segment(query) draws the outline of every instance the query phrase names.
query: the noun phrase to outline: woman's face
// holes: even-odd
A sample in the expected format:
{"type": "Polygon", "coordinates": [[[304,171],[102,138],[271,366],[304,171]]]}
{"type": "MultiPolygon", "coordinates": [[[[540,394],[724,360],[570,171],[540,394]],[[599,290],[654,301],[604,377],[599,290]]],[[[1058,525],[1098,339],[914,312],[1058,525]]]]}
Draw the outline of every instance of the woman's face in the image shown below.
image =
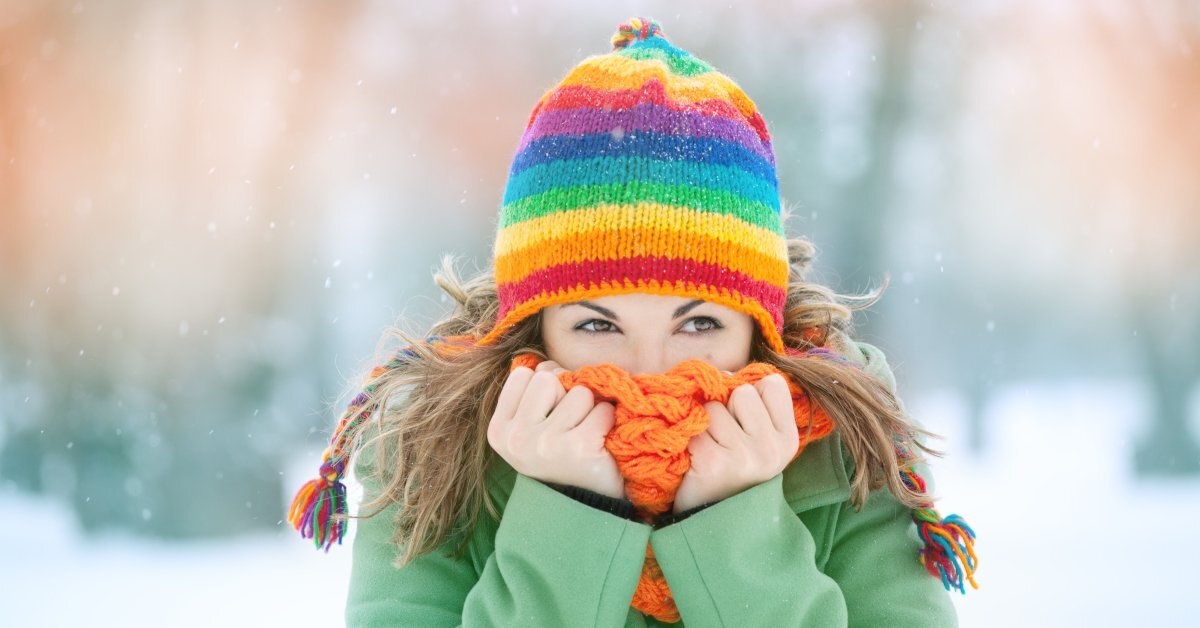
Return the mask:
{"type": "Polygon", "coordinates": [[[748,364],[755,323],[748,315],[720,305],[687,297],[635,293],[602,297],[544,308],[541,312],[542,338],[549,358],[569,370],[604,363],[614,364],[634,375],[661,373],[687,359],[701,359],[722,370],[737,371],[748,364]]]}

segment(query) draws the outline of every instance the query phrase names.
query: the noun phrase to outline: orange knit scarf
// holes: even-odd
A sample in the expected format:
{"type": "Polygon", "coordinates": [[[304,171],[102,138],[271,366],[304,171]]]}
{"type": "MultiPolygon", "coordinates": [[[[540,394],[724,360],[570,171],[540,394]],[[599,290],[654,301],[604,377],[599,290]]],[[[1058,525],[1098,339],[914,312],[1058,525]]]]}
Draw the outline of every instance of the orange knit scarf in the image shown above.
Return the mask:
{"type": "MultiPolygon", "coordinates": [[[[615,405],[615,424],[606,439],[606,448],[611,452],[626,483],[626,491],[639,518],[647,522],[671,510],[676,490],[690,466],[690,454],[686,448],[691,438],[707,429],[709,417],[702,404],[712,400],[726,404],[732,391],[742,384],[752,384],[779,370],[765,363],[752,363],[731,376],[700,360],[689,360],[662,374],[634,376],[610,364],[584,367],[578,370],[560,373],[559,380],[566,389],[580,384],[591,390],[596,401],[609,401],[615,405]]],[[[681,619],[667,584],[648,544],[645,563],[631,606],[668,624],[681,619]]],[[[795,415],[800,434],[799,455],[806,445],[830,434],[835,426],[825,411],[809,401],[808,394],[788,378],[795,415]]],[[[534,368],[540,361],[535,355],[523,354],[513,359],[512,368],[523,366],[534,368]]]]}

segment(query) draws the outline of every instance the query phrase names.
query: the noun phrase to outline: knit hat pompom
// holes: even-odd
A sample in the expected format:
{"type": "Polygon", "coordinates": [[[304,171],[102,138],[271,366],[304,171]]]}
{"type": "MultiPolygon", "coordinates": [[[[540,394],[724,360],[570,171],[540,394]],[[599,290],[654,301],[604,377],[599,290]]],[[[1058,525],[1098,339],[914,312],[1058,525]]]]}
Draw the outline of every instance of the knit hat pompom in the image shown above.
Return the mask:
{"type": "Polygon", "coordinates": [[[635,41],[640,41],[652,36],[664,36],[660,26],[650,18],[635,18],[630,19],[628,23],[620,25],[611,40],[614,50],[624,47],[635,41]]]}

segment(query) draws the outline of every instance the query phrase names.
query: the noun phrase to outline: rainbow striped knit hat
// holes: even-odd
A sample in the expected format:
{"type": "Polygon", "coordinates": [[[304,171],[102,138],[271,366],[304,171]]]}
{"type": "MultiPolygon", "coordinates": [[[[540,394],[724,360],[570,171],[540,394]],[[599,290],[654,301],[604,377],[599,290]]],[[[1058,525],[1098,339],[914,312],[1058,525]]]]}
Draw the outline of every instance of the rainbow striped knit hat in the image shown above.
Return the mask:
{"type": "Polygon", "coordinates": [[[613,52],[586,58],[540,99],[530,116],[510,170],[493,251],[499,302],[497,324],[478,343],[488,345],[517,323],[548,306],[607,295],[640,292],[701,298],[744,312],[756,320],[767,342],[778,352],[784,352],[781,336],[789,266],[780,210],[775,161],[769,133],[752,100],[733,81],[702,60],[668,42],[655,21],[635,18],[620,27],[612,39],[613,52]]]}
{"type": "MultiPolygon", "coordinates": [[[[619,27],[610,53],[587,58],[541,98],[529,118],[509,174],[494,247],[495,274],[500,304],[496,324],[484,337],[427,338],[447,351],[493,343],[515,324],[551,305],[616,294],[642,292],[694,297],[721,304],[754,317],[770,347],[785,354],[781,336],[789,267],[780,211],[774,156],[766,126],[753,103],[735,83],[703,61],[667,42],[657,22],[636,18],[619,27]]],[[[342,480],[350,455],[350,439],[371,416],[363,409],[382,374],[416,355],[406,347],[388,363],[375,368],[338,423],[316,479],[304,484],[293,501],[287,518],[302,535],[326,550],[346,532],[346,493],[342,480]]]]}

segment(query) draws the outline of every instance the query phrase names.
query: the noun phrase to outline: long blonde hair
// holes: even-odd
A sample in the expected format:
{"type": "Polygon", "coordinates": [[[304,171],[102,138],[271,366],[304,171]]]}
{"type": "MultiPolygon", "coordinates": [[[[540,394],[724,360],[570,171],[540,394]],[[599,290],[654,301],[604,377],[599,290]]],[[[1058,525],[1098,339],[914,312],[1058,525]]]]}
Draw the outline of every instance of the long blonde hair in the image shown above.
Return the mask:
{"type": "MultiPolygon", "coordinates": [[[[487,491],[486,471],[493,454],[486,440],[487,427],[515,355],[531,352],[547,360],[541,338],[539,314],[520,322],[494,344],[472,348],[469,352],[449,355],[431,349],[422,339],[393,326],[384,337],[410,347],[416,358],[381,375],[364,408],[378,418],[349,444],[352,451],[375,450],[373,468],[383,488],[379,496],[362,507],[360,517],[375,516],[387,506],[398,504],[393,541],[403,549],[396,562],[401,566],[457,537],[456,553],[461,551],[484,510],[497,520],[500,516],[487,491]]],[[[756,332],[750,360],[770,363],[790,377],[829,413],[854,463],[852,502],[860,508],[870,491],[885,486],[906,506],[917,507],[929,499],[906,486],[898,474],[897,443],[910,452],[927,451],[917,436],[928,434],[908,421],[891,393],[880,381],[856,368],[835,361],[794,357],[774,352],[756,332]]],[[[868,307],[878,299],[884,287],[864,296],[839,296],[827,287],[804,281],[815,251],[813,245],[804,239],[787,240],[790,268],[782,337],[787,348],[812,349],[811,330],[850,334],[852,311],[868,307]]],[[[466,281],[460,279],[449,256],[433,279],[455,302],[453,312],[430,328],[428,336],[485,335],[495,322],[499,304],[494,276],[486,271],[466,281]]]]}

